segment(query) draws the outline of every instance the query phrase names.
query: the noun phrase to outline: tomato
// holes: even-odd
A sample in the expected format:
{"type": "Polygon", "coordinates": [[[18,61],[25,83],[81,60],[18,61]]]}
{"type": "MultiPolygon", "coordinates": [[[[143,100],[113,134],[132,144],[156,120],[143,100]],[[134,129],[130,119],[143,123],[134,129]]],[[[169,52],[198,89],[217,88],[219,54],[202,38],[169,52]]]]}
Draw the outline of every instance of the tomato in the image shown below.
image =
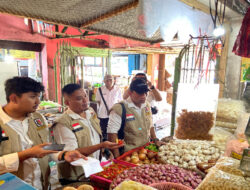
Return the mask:
{"type": "Polygon", "coordinates": [[[103,168],[105,170],[96,174],[96,175],[110,180],[113,180],[114,178],[125,170],[129,169],[131,167],[127,166],[126,166],[119,164],[114,163],[108,166],[103,168]]]}

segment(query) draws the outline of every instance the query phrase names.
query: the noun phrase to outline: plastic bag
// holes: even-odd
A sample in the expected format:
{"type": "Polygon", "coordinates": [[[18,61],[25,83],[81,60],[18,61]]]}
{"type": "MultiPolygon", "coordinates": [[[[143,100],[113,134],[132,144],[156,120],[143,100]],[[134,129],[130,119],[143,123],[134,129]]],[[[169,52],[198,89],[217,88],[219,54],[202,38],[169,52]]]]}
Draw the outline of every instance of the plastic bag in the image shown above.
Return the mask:
{"type": "Polygon", "coordinates": [[[223,157],[219,159],[216,164],[215,167],[216,168],[220,170],[231,174],[240,176],[244,176],[244,172],[239,169],[240,165],[240,161],[236,159],[228,157],[223,157]]]}
{"type": "Polygon", "coordinates": [[[234,136],[229,137],[229,139],[226,145],[225,157],[226,156],[230,156],[232,157],[240,160],[242,157],[243,150],[249,146],[248,141],[247,143],[246,139],[242,138],[238,138],[233,135],[234,136]]]}
{"type": "Polygon", "coordinates": [[[250,115],[250,113],[243,113],[239,116],[238,120],[237,127],[235,131],[235,136],[239,138],[242,137],[240,138],[244,137],[244,135],[246,128],[250,115]]]}
{"type": "Polygon", "coordinates": [[[226,122],[237,123],[237,122],[239,115],[245,112],[244,102],[240,100],[236,100],[221,98],[223,99],[219,99],[217,109],[217,113],[216,120],[219,121],[226,122]]]}
{"type": "Polygon", "coordinates": [[[228,132],[229,131],[222,129],[224,128],[216,127],[214,129],[214,133],[213,140],[218,148],[223,151],[225,151],[227,141],[230,136],[232,136],[232,133],[228,132]]]}
{"type": "Polygon", "coordinates": [[[198,187],[197,190],[240,190],[249,190],[250,184],[250,182],[246,181],[242,176],[235,175],[225,172],[213,167],[209,172],[206,177],[198,187]]]}
{"type": "Polygon", "coordinates": [[[209,112],[199,111],[192,112],[192,111],[183,110],[179,117],[177,118],[178,126],[175,135],[178,139],[183,139],[202,140],[212,140],[214,136],[210,134],[210,131],[214,124],[214,120],[213,113],[209,112]]]}

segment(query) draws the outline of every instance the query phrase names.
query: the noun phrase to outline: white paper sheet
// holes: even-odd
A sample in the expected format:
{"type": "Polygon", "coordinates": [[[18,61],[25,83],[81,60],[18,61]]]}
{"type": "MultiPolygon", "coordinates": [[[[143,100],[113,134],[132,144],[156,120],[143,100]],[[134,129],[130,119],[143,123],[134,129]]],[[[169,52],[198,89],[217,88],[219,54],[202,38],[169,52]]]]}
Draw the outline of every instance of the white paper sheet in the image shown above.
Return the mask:
{"type": "Polygon", "coordinates": [[[71,165],[76,166],[81,166],[83,168],[85,175],[85,177],[88,177],[93,174],[103,171],[103,169],[100,164],[100,161],[94,158],[90,157],[88,157],[88,160],[81,159],[71,162],[71,165]]]}

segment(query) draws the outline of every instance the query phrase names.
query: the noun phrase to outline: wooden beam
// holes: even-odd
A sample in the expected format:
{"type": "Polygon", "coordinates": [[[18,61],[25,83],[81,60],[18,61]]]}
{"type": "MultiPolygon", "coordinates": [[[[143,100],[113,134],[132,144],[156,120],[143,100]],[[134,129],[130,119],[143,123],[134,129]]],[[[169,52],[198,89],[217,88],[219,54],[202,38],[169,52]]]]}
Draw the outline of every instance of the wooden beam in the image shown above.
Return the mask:
{"type": "Polygon", "coordinates": [[[106,19],[117,15],[129,10],[130,9],[134,8],[139,4],[139,0],[134,0],[134,1],[124,5],[124,6],[117,8],[111,11],[100,15],[95,18],[94,18],[83,23],[82,23],[81,27],[87,27],[94,24],[94,23],[99,22],[106,19]]]}
{"type": "MultiPolygon", "coordinates": [[[[199,10],[206,13],[210,15],[210,12],[209,7],[202,3],[196,0],[178,0],[180,1],[195,9],[199,10]]],[[[214,10],[213,13],[214,15],[214,10]]]]}
{"type": "Polygon", "coordinates": [[[229,47],[229,40],[231,31],[229,22],[225,23],[225,32],[226,30],[225,38],[224,47],[222,47],[221,58],[220,56],[219,71],[218,75],[219,91],[219,97],[222,98],[224,93],[225,81],[226,70],[227,60],[228,53],[229,47]]]}
{"type": "Polygon", "coordinates": [[[64,27],[61,32],[61,33],[65,33],[68,28],[69,27],[65,26],[64,27]]]}
{"type": "Polygon", "coordinates": [[[28,19],[28,26],[31,34],[34,34],[33,25],[33,24],[31,19],[28,19]]]}
{"type": "MultiPolygon", "coordinates": [[[[153,59],[153,55],[151,54],[147,54],[147,74],[150,76],[152,76],[152,69],[153,59]]],[[[151,81],[152,83],[152,79],[151,77],[151,81]]]]}
{"type": "MultiPolygon", "coordinates": [[[[178,0],[193,8],[208,14],[209,16],[210,14],[210,10],[209,6],[206,5],[202,3],[197,0],[178,0]]],[[[215,12],[213,9],[212,12],[213,16],[215,13],[215,12]]],[[[228,19],[225,15],[225,20],[228,19]]],[[[206,0],[208,1],[210,0],[206,0]]]]}
{"type": "Polygon", "coordinates": [[[42,48],[42,44],[40,43],[21,42],[15,41],[0,40],[0,48],[9,49],[24,50],[28,51],[32,51],[41,52],[42,48]]]}
{"type": "Polygon", "coordinates": [[[160,54],[159,59],[159,65],[158,80],[158,89],[162,91],[164,91],[165,85],[165,54],[160,54]]]}

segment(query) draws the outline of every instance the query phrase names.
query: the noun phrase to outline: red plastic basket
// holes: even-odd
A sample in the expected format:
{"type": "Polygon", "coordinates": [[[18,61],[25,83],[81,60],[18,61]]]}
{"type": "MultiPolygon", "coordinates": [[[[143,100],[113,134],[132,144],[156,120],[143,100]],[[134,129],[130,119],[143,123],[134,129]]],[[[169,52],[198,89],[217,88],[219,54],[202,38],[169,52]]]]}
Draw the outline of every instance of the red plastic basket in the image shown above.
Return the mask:
{"type": "MultiPolygon", "coordinates": [[[[90,176],[90,180],[96,183],[97,184],[102,184],[102,186],[109,187],[109,186],[112,182],[111,180],[98,176],[94,174],[90,176]]],[[[130,163],[124,162],[117,160],[111,160],[115,163],[123,165],[133,167],[137,165],[135,165],[130,163]]],[[[108,162],[103,162],[102,161],[101,166],[104,167],[111,163],[111,161],[106,161],[108,162]]]]}
{"type": "Polygon", "coordinates": [[[149,185],[152,187],[158,190],[173,190],[171,189],[178,190],[192,190],[192,189],[188,187],[181,184],[169,182],[163,182],[161,183],[156,183],[149,185]]]}
{"type": "MultiPolygon", "coordinates": [[[[145,145],[131,150],[127,152],[116,158],[116,159],[122,161],[120,162],[132,164],[133,163],[127,162],[123,160],[126,156],[130,156],[132,153],[144,148],[150,144],[152,143],[150,142],[146,144],[145,145]]],[[[152,152],[157,153],[157,152],[152,151],[147,149],[147,151],[148,151],[152,152]]],[[[138,165],[134,164],[133,165],[137,166],[138,165]]]]}

